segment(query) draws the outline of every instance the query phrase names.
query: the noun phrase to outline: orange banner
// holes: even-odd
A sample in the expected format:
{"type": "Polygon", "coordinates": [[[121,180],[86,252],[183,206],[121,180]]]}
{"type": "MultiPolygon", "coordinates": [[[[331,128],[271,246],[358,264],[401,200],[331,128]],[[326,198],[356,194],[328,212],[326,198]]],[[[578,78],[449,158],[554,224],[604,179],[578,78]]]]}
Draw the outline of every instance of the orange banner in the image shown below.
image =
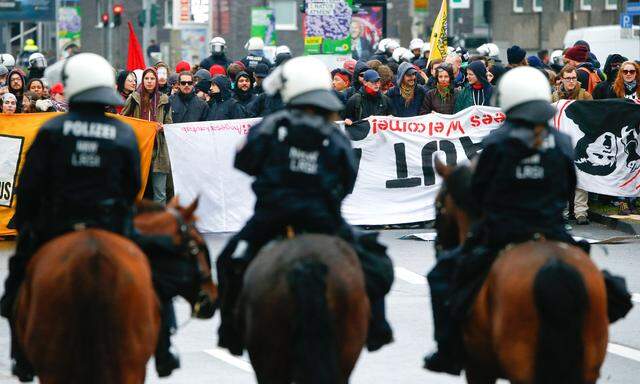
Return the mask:
{"type": "MultiPolygon", "coordinates": [[[[7,225],[14,214],[15,205],[17,196],[16,192],[18,177],[24,163],[26,155],[40,128],[46,121],[60,114],[57,113],[37,113],[31,114],[0,115],[0,236],[9,236],[17,234],[15,230],[7,228],[7,225]]],[[[138,195],[139,200],[143,196],[151,163],[157,123],[115,115],[110,115],[128,124],[132,127],[137,138],[140,152],[142,187],[138,195]]]]}

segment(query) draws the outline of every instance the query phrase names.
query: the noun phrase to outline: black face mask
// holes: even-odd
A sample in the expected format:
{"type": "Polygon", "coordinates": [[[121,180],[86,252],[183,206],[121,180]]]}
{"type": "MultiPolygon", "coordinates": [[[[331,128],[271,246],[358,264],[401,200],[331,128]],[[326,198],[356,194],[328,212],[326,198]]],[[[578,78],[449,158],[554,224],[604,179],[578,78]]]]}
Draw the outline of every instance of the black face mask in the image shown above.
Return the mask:
{"type": "Polygon", "coordinates": [[[222,101],[222,93],[220,92],[216,93],[210,93],[210,96],[213,101],[218,102],[222,101]]]}

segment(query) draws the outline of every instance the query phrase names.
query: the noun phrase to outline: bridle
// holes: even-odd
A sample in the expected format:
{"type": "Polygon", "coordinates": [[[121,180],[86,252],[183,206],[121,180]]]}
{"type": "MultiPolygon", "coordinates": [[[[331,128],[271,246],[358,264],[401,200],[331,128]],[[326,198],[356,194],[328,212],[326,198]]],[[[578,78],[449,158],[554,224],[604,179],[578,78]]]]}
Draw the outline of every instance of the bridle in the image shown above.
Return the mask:
{"type": "Polygon", "coordinates": [[[180,238],[180,242],[178,246],[181,252],[181,255],[185,256],[190,260],[195,260],[196,262],[198,275],[200,283],[205,283],[212,280],[212,274],[210,270],[205,270],[201,263],[197,260],[198,256],[202,254],[202,256],[205,260],[205,262],[209,263],[208,250],[205,244],[199,244],[194,237],[190,235],[190,231],[195,229],[194,225],[186,222],[180,212],[174,208],[167,208],[167,211],[176,219],[178,226],[178,233],[180,238]]]}

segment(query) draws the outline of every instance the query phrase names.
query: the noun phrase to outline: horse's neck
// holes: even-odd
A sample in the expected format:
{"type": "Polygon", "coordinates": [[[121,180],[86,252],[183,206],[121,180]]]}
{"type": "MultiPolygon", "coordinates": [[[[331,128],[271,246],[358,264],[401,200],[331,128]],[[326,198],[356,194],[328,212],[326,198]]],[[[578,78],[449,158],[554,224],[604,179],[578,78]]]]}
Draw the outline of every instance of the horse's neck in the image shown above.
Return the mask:
{"type": "Polygon", "coordinates": [[[470,229],[474,221],[466,214],[460,210],[456,214],[457,218],[456,218],[458,229],[458,236],[459,244],[463,244],[466,239],[470,229]]]}

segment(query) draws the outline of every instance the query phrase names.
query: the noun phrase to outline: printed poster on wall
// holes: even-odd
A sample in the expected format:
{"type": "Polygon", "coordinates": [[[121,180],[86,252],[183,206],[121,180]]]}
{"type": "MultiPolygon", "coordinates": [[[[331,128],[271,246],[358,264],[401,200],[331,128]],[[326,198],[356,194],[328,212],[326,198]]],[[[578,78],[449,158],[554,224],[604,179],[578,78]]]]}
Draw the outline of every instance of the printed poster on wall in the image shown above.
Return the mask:
{"type": "Polygon", "coordinates": [[[384,32],[384,7],[380,6],[363,6],[359,7],[357,12],[352,15],[350,31],[351,41],[351,51],[354,59],[368,59],[373,53],[379,41],[383,38],[384,32]]]}
{"type": "Polygon", "coordinates": [[[266,46],[274,46],[277,44],[275,24],[275,17],[273,9],[266,7],[253,7],[251,13],[251,37],[258,37],[262,38],[266,46]]]}
{"type": "Polygon", "coordinates": [[[64,51],[70,44],[74,44],[80,48],[81,46],[81,12],[79,2],[75,2],[74,6],[68,6],[74,2],[67,2],[67,6],[59,8],[58,13],[58,52],[64,55],[64,51]]]}
{"type": "Polygon", "coordinates": [[[306,8],[304,19],[304,51],[305,55],[314,54],[349,54],[351,49],[351,37],[350,32],[352,13],[352,0],[305,0],[306,8]]]}

